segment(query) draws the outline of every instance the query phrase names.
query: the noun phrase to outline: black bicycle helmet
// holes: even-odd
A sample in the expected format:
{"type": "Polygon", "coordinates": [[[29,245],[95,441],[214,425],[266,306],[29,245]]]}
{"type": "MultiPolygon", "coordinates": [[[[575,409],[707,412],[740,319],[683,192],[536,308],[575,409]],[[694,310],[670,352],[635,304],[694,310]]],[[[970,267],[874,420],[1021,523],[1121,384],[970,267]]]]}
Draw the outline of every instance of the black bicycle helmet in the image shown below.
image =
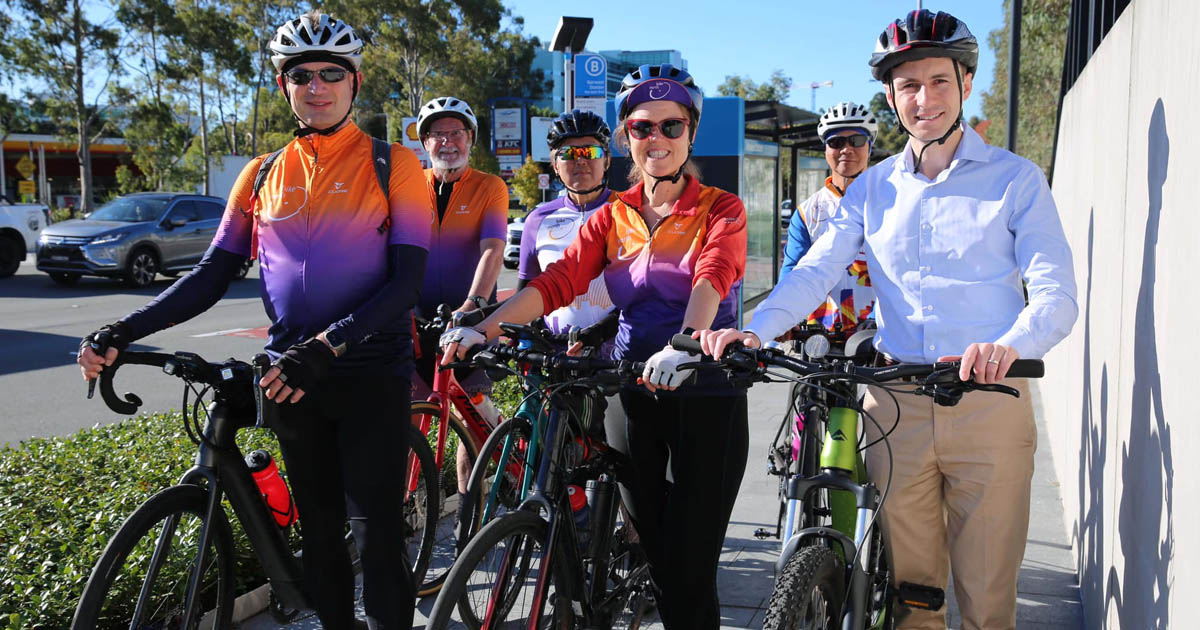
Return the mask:
{"type": "Polygon", "coordinates": [[[949,13],[941,12],[934,13],[925,9],[911,11],[904,20],[896,20],[887,26],[880,36],[869,63],[875,79],[883,81],[893,68],[905,62],[932,57],[948,57],[957,61],[973,74],[978,64],[978,43],[965,24],[949,13]]]}
{"type": "Polygon", "coordinates": [[[547,134],[546,140],[551,149],[555,149],[567,139],[593,137],[607,150],[611,137],[611,131],[605,120],[593,112],[577,109],[563,113],[553,120],[547,134]]]}

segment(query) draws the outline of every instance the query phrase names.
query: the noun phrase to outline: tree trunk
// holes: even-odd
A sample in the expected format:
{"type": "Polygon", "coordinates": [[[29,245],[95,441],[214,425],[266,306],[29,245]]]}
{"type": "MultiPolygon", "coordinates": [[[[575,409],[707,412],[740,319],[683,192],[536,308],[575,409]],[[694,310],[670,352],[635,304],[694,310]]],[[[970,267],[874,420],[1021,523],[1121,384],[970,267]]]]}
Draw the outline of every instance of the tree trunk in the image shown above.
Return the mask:
{"type": "MultiPolygon", "coordinates": [[[[203,161],[203,179],[202,194],[206,195],[210,194],[210,166],[208,148],[208,129],[206,113],[206,107],[204,81],[202,76],[198,76],[199,82],[200,115],[201,119],[201,150],[203,161]]],[[[200,67],[204,67],[202,63],[200,67]]]]}
{"type": "Polygon", "coordinates": [[[80,167],[80,198],[79,208],[85,213],[93,211],[92,192],[93,186],[90,147],[90,121],[84,99],[83,71],[84,61],[82,11],[79,0],[74,0],[73,5],[73,22],[75,54],[74,83],[74,97],[78,139],[77,160],[80,167]]]}

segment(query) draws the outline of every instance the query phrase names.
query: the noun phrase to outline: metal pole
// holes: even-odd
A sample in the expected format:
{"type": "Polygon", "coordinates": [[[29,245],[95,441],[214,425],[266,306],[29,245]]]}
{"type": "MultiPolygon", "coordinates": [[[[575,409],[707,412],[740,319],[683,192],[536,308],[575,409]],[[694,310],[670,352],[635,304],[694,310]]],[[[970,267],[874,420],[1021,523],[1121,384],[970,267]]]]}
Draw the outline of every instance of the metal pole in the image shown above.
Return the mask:
{"type": "Polygon", "coordinates": [[[6,173],[4,157],[3,142],[0,140],[0,199],[7,201],[6,173]]]}
{"type": "Polygon", "coordinates": [[[1010,36],[1009,65],[1007,137],[1007,149],[1015,154],[1017,150],[1017,135],[1019,118],[1018,105],[1020,66],[1021,23],[1022,7],[1022,0],[1012,0],[1010,36]]]}
{"type": "Polygon", "coordinates": [[[567,47],[564,52],[564,74],[565,78],[564,93],[564,111],[572,111],[574,107],[573,74],[573,67],[574,63],[571,48],[567,47]]]}

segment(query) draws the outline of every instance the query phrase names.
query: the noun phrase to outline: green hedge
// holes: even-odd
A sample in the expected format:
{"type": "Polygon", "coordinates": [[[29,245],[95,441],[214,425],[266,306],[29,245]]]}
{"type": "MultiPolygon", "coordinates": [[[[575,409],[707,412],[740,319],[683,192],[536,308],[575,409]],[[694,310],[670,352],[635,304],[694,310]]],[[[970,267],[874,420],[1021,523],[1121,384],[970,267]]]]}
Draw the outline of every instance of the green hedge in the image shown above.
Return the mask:
{"type": "MultiPolygon", "coordinates": [[[[192,464],[197,447],[187,438],[179,413],[175,412],[139,417],[86,429],[66,438],[34,438],[0,451],[0,630],[58,629],[68,627],[79,597],[92,568],[109,539],[129,514],[154,493],[175,483],[192,464]]],[[[227,509],[235,532],[239,593],[263,581],[258,564],[231,509],[227,509]]],[[[239,445],[244,452],[263,447],[278,458],[279,448],[271,431],[250,429],[239,432],[239,445]]],[[[520,398],[520,388],[515,378],[497,384],[492,398],[507,418],[514,413],[520,398]]]]}
{"type": "MultiPolygon", "coordinates": [[[[179,413],[142,416],[117,423],[89,428],[67,438],[34,438],[0,452],[0,582],[0,630],[58,629],[68,627],[79,597],[94,565],[109,539],[128,515],[153,493],[174,484],[192,464],[197,447],[186,437],[179,413]]],[[[264,581],[257,563],[231,510],[227,510],[233,521],[237,549],[238,593],[264,581]]],[[[263,447],[278,457],[279,449],[272,433],[264,430],[242,430],[238,441],[244,452],[263,447]]]]}

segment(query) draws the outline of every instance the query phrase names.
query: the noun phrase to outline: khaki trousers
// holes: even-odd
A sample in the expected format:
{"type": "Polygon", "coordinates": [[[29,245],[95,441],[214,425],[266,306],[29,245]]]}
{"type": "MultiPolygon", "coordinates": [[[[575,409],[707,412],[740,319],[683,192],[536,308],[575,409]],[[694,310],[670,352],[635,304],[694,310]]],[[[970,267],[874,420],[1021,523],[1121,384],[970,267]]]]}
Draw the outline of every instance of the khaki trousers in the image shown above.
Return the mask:
{"type": "MultiPolygon", "coordinates": [[[[947,588],[948,568],[953,567],[955,590],[965,629],[1010,629],[1015,627],[1017,579],[1025,548],[1029,517],[1030,490],[1037,433],[1026,379],[1010,379],[1003,383],[1021,391],[1021,398],[990,392],[970,392],[954,407],[937,406],[930,397],[896,393],[900,408],[899,423],[888,438],[894,459],[891,486],[880,516],[893,570],[894,584],[905,582],[947,588]]],[[[896,406],[885,390],[869,387],[864,407],[886,431],[896,419],[896,406]]],[[[888,453],[882,443],[867,449],[866,460],[870,477],[882,491],[888,480],[888,453]]],[[[899,626],[906,629],[945,629],[945,607],[939,612],[914,610],[899,626]]],[[[867,441],[878,439],[880,431],[868,420],[864,419],[867,441]]]]}

